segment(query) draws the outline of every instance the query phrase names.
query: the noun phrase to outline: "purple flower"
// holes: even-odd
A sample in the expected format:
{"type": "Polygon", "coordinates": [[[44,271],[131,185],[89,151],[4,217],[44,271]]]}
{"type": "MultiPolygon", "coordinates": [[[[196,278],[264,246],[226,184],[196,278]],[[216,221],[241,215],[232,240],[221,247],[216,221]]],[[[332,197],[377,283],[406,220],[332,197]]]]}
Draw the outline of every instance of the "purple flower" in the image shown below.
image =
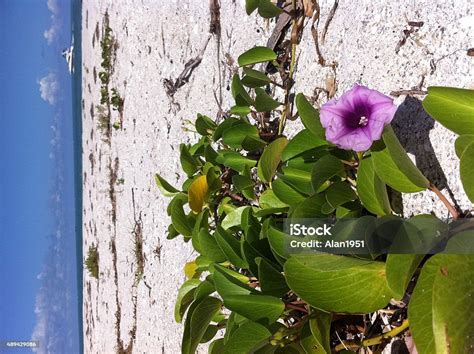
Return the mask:
{"type": "Polygon", "coordinates": [[[346,92],[338,99],[333,99],[322,105],[320,109],[320,118],[322,126],[326,129],[325,135],[327,140],[340,148],[360,152],[368,150],[371,146],[373,142],[380,139],[385,125],[390,123],[394,116],[396,109],[392,99],[375,90],[371,90],[366,87],[355,84],[352,89],[346,92]]]}

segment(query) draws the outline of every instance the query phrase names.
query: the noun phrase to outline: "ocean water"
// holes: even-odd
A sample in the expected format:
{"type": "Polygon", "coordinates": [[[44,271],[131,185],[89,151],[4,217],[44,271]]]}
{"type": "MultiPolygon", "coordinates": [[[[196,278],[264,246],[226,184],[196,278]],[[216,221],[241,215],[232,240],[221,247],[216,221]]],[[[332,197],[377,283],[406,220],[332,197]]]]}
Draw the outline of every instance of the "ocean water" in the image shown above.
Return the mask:
{"type": "Polygon", "coordinates": [[[82,225],[82,57],[81,48],[82,38],[81,34],[82,30],[82,5],[81,0],[71,0],[71,25],[72,35],[74,39],[74,73],[71,80],[72,86],[72,106],[74,158],[74,185],[75,217],[74,223],[75,227],[77,270],[77,285],[78,297],[77,309],[78,313],[79,345],[79,349],[82,354],[83,350],[83,320],[82,316],[83,300],[83,272],[82,225]]]}

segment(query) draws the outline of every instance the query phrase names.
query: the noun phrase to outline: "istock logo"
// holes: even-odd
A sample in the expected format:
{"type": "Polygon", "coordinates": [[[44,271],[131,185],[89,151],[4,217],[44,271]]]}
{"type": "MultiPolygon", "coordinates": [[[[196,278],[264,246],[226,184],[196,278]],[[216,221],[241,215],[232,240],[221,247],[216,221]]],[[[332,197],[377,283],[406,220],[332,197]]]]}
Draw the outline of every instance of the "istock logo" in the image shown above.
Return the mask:
{"type": "Polygon", "coordinates": [[[324,224],[321,226],[316,227],[312,227],[300,224],[290,224],[290,235],[295,236],[332,236],[331,231],[332,226],[330,225],[324,224]]]}

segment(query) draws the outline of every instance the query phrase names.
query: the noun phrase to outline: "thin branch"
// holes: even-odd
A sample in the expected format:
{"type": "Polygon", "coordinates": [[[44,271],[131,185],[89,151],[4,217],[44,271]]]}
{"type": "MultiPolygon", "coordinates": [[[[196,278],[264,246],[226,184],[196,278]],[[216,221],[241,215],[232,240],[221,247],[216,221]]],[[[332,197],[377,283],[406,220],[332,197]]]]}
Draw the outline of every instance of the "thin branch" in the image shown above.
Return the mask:
{"type": "Polygon", "coordinates": [[[330,11],[328,15],[328,17],[323,28],[323,30],[321,34],[321,43],[324,44],[328,28],[333,18],[338,7],[338,0],[335,0],[333,6],[330,11]]]}
{"type": "Polygon", "coordinates": [[[297,306],[290,303],[285,303],[285,307],[289,309],[297,310],[305,313],[308,313],[308,310],[302,307],[297,306]]]}
{"type": "Polygon", "coordinates": [[[409,323],[408,319],[405,319],[400,326],[394,328],[388,332],[378,336],[371,338],[366,339],[361,342],[349,341],[343,341],[335,347],[335,351],[341,351],[345,349],[351,349],[356,350],[362,347],[368,347],[376,345],[381,343],[385,340],[391,339],[391,338],[395,337],[404,331],[409,327],[409,323]]]}
{"type": "Polygon", "coordinates": [[[292,0],[293,8],[292,28],[291,37],[291,56],[289,76],[286,84],[285,95],[285,106],[281,117],[279,123],[278,131],[278,135],[282,134],[285,126],[286,120],[286,116],[288,115],[289,107],[289,91],[293,83],[293,77],[296,59],[296,48],[298,40],[298,32],[297,9],[296,0],[292,0]]]}
{"type": "Polygon", "coordinates": [[[453,218],[455,220],[459,218],[459,214],[455,207],[450,203],[446,197],[442,194],[440,190],[436,188],[437,187],[430,183],[430,185],[429,189],[437,195],[440,200],[446,207],[449,211],[453,218]]]}
{"type": "Polygon", "coordinates": [[[405,90],[391,91],[390,94],[391,96],[398,97],[404,95],[427,95],[427,91],[421,90],[416,90],[412,89],[410,90],[405,90]]]}

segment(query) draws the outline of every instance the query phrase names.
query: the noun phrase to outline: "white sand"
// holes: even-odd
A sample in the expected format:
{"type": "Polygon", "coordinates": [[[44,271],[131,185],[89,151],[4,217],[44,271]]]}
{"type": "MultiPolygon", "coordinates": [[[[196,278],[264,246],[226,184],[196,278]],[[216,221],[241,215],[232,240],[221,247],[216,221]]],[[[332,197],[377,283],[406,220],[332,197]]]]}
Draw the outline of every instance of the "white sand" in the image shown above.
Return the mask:
{"type": "MultiPolygon", "coordinates": [[[[188,0],[176,1],[167,0],[115,1],[83,0],[83,145],[84,185],[83,228],[85,253],[91,244],[98,245],[100,258],[100,275],[98,281],[84,273],[84,331],[85,353],[114,353],[121,345],[138,353],[180,353],[182,325],[174,323],[173,308],[178,287],[184,281],[183,264],[193,259],[192,246],[183,244],[180,240],[166,241],[166,229],[169,221],[165,210],[168,200],[161,196],[153,181],[153,173],[158,172],[177,187],[183,180],[176,175],[180,171],[178,148],[179,143],[194,140],[192,134],[182,131],[186,119],[194,119],[197,112],[214,116],[218,109],[213,92],[219,97],[219,76],[221,80],[225,109],[231,102],[227,88],[232,71],[224,55],[234,59],[242,52],[256,44],[264,45],[274,26],[244,13],[244,1],[221,0],[222,49],[218,57],[215,37],[209,42],[201,64],[193,73],[189,83],[179,89],[174,98],[180,109],[171,103],[164,90],[163,79],[178,77],[187,60],[198,54],[208,36],[209,14],[207,1],[188,0]],[[110,87],[116,87],[125,99],[122,130],[113,131],[110,145],[103,141],[103,134],[97,127],[97,109],[100,99],[100,82],[94,82],[93,70],[100,71],[100,43],[92,44],[96,26],[102,29],[103,16],[107,10],[110,17],[110,25],[119,44],[115,69],[110,87]],[[143,248],[145,258],[144,279],[134,288],[136,266],[132,231],[140,214],[144,241],[143,248]],[[116,205],[116,223],[112,219],[112,209],[109,166],[113,168],[118,159],[117,177],[124,180],[123,184],[115,183],[112,194],[116,205]],[[135,338],[131,338],[131,332],[136,324],[135,338]],[[132,201],[132,189],[135,201],[135,213],[132,201]]],[[[384,92],[410,88],[418,84],[422,75],[426,75],[425,86],[437,84],[472,87],[474,83],[474,59],[461,50],[474,45],[472,22],[474,3],[470,1],[386,1],[387,6],[371,1],[350,2],[342,0],[328,31],[326,43],[321,47],[327,60],[339,62],[337,77],[340,92],[358,81],[384,92]],[[425,21],[424,25],[395,55],[395,47],[408,21],[425,21]],[[436,70],[430,75],[430,61],[455,52],[438,61],[436,70]]],[[[434,153],[445,172],[448,183],[461,205],[466,208],[469,204],[463,194],[453,147],[454,136],[441,127],[437,126],[424,134],[430,138],[434,153]]],[[[324,86],[332,70],[318,66],[309,28],[306,28],[299,50],[297,89],[311,96],[315,87],[324,86]]],[[[440,216],[445,214],[445,208],[429,193],[419,193],[405,199],[405,212],[425,212],[434,208],[440,216]]],[[[407,144],[418,154],[430,150],[430,143],[410,133],[416,129],[409,127],[407,137],[414,137],[407,144]]],[[[323,23],[333,2],[321,1],[323,23]]],[[[412,122],[407,125],[423,127],[424,122],[412,122]]],[[[118,120],[118,112],[113,112],[113,121],[118,120]]]]}

